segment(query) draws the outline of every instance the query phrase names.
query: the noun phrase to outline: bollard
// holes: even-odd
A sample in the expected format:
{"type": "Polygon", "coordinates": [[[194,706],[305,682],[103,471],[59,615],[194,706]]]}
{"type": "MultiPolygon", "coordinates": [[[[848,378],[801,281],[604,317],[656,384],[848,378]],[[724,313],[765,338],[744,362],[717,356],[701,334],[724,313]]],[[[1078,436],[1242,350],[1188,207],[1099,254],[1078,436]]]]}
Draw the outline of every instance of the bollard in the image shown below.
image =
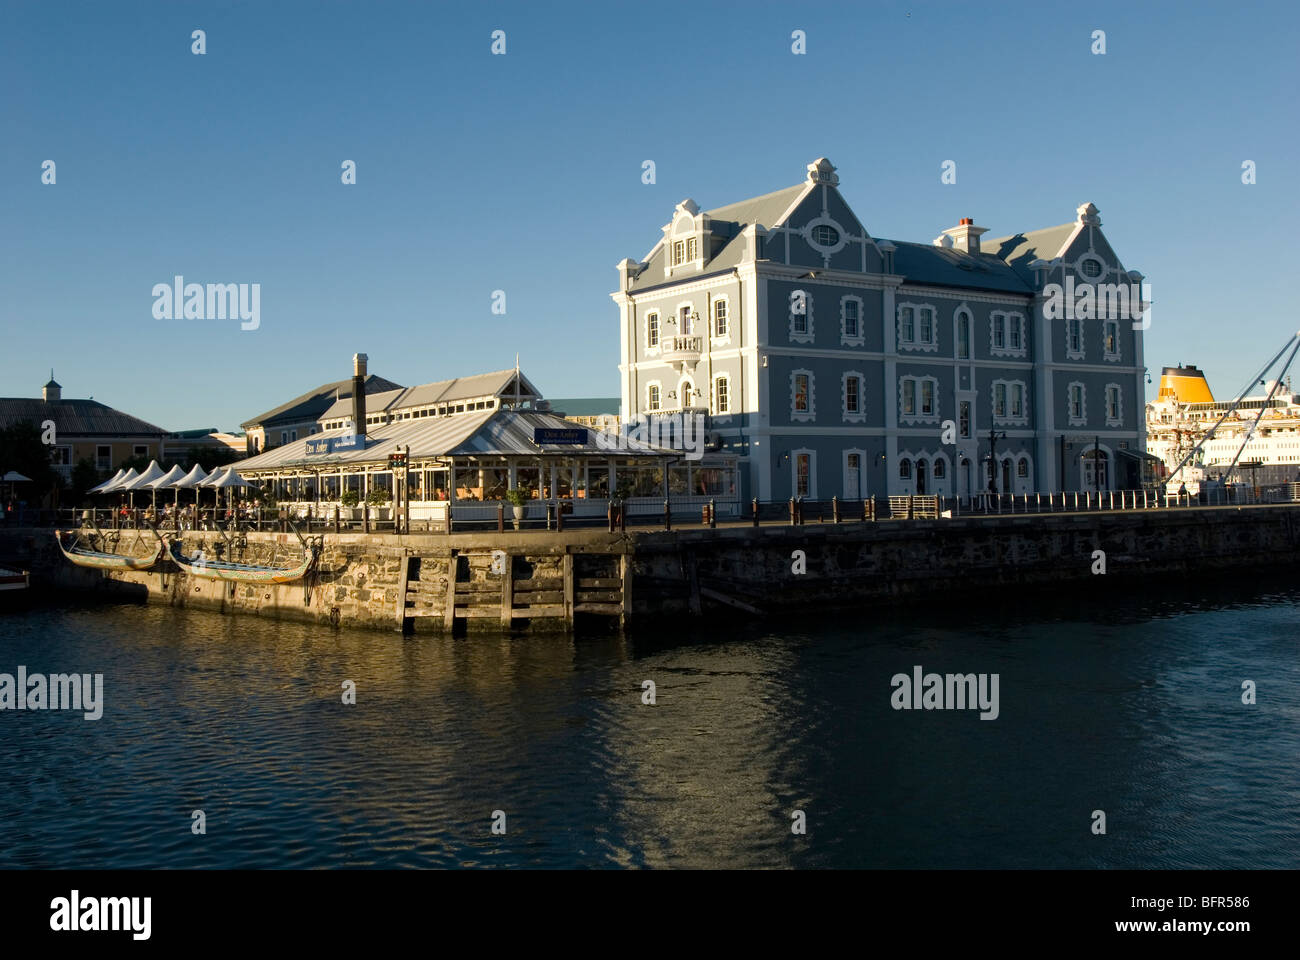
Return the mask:
{"type": "Polygon", "coordinates": [[[908,521],[914,519],[914,495],[910,494],[908,496],[907,517],[908,521]]]}
{"type": "Polygon", "coordinates": [[[841,522],[840,511],[837,495],[832,497],[832,515],[833,523],[838,524],[841,522]]]}
{"type": "Polygon", "coordinates": [[[709,511],[708,504],[706,503],[702,505],[701,522],[702,525],[707,525],[709,518],[709,511]]]}
{"type": "Polygon", "coordinates": [[[753,511],[752,523],[754,527],[759,527],[759,503],[756,497],[752,499],[752,513],[753,511]]]}
{"type": "Polygon", "coordinates": [[[498,503],[497,508],[497,532],[504,532],[504,503],[498,503]]]}
{"type": "Polygon", "coordinates": [[[664,504],[664,528],[667,532],[671,530],[671,522],[670,501],[665,497],[664,504]]]}
{"type": "Polygon", "coordinates": [[[1109,491],[1109,508],[1113,510],[1114,508],[1114,502],[1113,491],[1109,491]]]}
{"type": "Polygon", "coordinates": [[[1143,507],[1145,510],[1148,506],[1148,492],[1144,488],[1143,493],[1143,507]]]}
{"type": "Polygon", "coordinates": [[[796,511],[795,500],[792,496],[789,501],[789,522],[791,526],[796,525],[796,511]]]}
{"type": "Polygon", "coordinates": [[[611,498],[607,505],[607,516],[608,532],[613,533],[615,529],[615,507],[614,502],[611,498]]]}
{"type": "Polygon", "coordinates": [[[369,504],[367,503],[363,505],[363,533],[370,534],[370,521],[369,504]]]}
{"type": "Polygon", "coordinates": [[[862,503],[863,513],[863,522],[874,522],[874,497],[871,498],[864,498],[862,503]]]}
{"type": "Polygon", "coordinates": [[[564,504],[561,502],[556,502],[556,532],[563,531],[564,504]]]}
{"type": "Polygon", "coordinates": [[[708,505],[709,527],[712,528],[716,528],[716,501],[711,499],[708,505]]]}

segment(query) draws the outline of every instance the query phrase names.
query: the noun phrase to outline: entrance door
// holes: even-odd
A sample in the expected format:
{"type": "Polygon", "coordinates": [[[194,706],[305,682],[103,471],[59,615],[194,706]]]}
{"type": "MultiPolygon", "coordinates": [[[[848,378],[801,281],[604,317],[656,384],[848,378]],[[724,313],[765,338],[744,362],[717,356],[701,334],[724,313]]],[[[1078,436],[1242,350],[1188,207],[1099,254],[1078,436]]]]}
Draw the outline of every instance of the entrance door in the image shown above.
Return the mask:
{"type": "Polygon", "coordinates": [[[924,459],[918,459],[916,463],[916,493],[921,496],[927,492],[927,461],[924,459]]]}
{"type": "Polygon", "coordinates": [[[1109,489],[1108,480],[1108,456],[1106,451],[1096,450],[1088,450],[1082,456],[1083,476],[1085,489],[1109,489]]]}
{"type": "Polygon", "coordinates": [[[845,483],[845,495],[847,499],[860,499],[862,495],[861,476],[861,455],[856,453],[846,454],[845,483]]]}

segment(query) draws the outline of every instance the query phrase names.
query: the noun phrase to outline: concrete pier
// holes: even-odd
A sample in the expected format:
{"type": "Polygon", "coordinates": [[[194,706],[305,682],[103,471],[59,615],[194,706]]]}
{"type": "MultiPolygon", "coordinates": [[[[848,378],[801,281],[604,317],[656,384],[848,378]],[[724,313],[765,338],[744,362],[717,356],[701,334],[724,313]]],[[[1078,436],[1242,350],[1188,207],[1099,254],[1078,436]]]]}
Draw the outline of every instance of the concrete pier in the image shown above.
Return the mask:
{"type": "MultiPolygon", "coordinates": [[[[409,535],[351,533],[316,535],[321,551],[316,569],[302,581],[282,585],[221,582],[191,577],[166,559],[151,571],[106,574],[73,566],[60,555],[50,529],[0,530],[0,561],[29,567],[35,583],[59,591],[96,591],[160,603],[320,623],[423,633],[488,629],[567,630],[584,615],[611,618],[624,627],[668,617],[756,616],[779,611],[823,610],[888,604],[898,598],[996,589],[1011,604],[1020,589],[1103,589],[1107,583],[1146,576],[1286,565],[1300,561],[1300,506],[1271,505],[1220,509],[1183,509],[895,521],[676,527],[670,531],[609,532],[589,529],[508,533],[409,535]]],[[[227,560],[288,565],[300,554],[298,540],[290,534],[185,532],[184,551],[227,560]]]]}

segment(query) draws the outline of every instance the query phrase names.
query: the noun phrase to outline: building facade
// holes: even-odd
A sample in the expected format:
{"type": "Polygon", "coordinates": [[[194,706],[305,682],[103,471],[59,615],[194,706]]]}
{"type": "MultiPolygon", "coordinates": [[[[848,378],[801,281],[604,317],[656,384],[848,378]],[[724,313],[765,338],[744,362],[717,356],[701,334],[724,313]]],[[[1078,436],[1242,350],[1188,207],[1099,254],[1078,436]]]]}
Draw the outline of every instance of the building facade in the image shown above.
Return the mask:
{"type": "Polygon", "coordinates": [[[989,490],[1018,493],[1134,487],[1144,438],[1144,369],[1141,324],[1116,314],[1117,298],[1143,282],[1140,274],[1126,270],[1104,236],[1096,207],[1085,203],[1071,223],[992,241],[968,218],[927,244],[873,238],[841,195],[836,170],[824,157],[809,165],[805,183],[705,212],[689,199],[680,203],[645,258],[619,262],[621,412],[626,423],[686,413],[706,416],[711,449],[738,455],[745,497],[773,500],[923,493],[964,496],[989,490]],[[1107,312],[1087,307],[1079,291],[1110,287],[1107,312]]]}
{"type": "Polygon", "coordinates": [[[51,464],[66,484],[71,478],[73,468],[82,460],[89,461],[102,476],[106,476],[125,460],[136,458],[161,458],[168,431],[92,399],[63,399],[60,386],[52,377],[43,387],[41,398],[0,398],[0,427],[8,427],[21,422],[29,423],[44,433],[49,430],[52,442],[50,446],[51,464]]]}

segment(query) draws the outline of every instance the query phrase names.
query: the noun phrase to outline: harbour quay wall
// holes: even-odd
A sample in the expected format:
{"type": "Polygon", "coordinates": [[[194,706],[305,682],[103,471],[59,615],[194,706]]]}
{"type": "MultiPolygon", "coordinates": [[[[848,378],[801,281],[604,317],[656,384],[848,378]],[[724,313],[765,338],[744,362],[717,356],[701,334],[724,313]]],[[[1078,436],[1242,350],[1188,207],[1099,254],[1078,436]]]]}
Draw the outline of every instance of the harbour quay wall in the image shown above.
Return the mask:
{"type": "MultiPolygon", "coordinates": [[[[1194,508],[945,519],[751,526],[742,524],[612,533],[589,529],[462,534],[316,534],[320,561],[304,580],[283,584],[228,582],[191,576],[166,558],[150,571],[104,573],[74,566],[62,558],[49,530],[0,531],[0,561],[28,566],[36,583],[58,592],[89,591],[152,602],[336,625],[430,633],[509,629],[566,630],[586,615],[613,618],[626,627],[668,618],[749,615],[883,605],[905,598],[998,588],[1046,586],[1104,576],[1117,579],[1280,566],[1300,562],[1300,506],[1271,505],[1234,508],[1194,508]]],[[[187,556],[203,550],[210,559],[289,566],[302,554],[294,534],[186,532],[180,536],[187,556]]],[[[149,542],[135,543],[135,531],[121,531],[117,549],[145,552],[149,542]]]]}

